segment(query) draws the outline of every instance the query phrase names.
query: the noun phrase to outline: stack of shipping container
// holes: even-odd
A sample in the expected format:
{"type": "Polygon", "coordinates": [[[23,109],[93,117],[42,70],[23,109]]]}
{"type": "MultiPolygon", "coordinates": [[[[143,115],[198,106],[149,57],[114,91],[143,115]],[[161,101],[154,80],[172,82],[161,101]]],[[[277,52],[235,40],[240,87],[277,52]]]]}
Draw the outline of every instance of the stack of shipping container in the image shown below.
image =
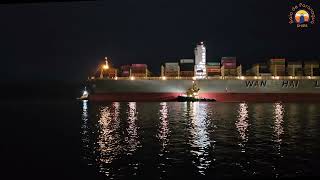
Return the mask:
{"type": "Polygon", "coordinates": [[[304,63],[304,75],[307,76],[319,76],[320,74],[319,66],[319,62],[315,61],[307,61],[305,62],[304,63]]]}
{"type": "Polygon", "coordinates": [[[222,67],[221,68],[221,75],[224,76],[237,76],[236,58],[237,57],[222,57],[221,62],[222,67]]]}
{"type": "Polygon", "coordinates": [[[268,65],[265,63],[256,63],[258,64],[253,64],[253,65],[250,71],[251,74],[249,75],[260,76],[265,76],[270,75],[270,73],[268,65]]]}
{"type": "Polygon", "coordinates": [[[183,77],[193,77],[194,75],[194,60],[192,59],[181,59],[180,62],[180,76],[183,77]]]}
{"type": "Polygon", "coordinates": [[[148,76],[148,72],[147,65],[145,64],[132,64],[130,70],[130,75],[134,77],[146,77],[148,76]]]}
{"type": "Polygon", "coordinates": [[[290,76],[303,76],[302,62],[288,62],[287,65],[287,74],[290,76]]]}
{"type": "Polygon", "coordinates": [[[164,68],[164,75],[167,77],[179,77],[180,71],[179,63],[171,62],[173,63],[165,63],[164,68]]]}
{"type": "Polygon", "coordinates": [[[131,66],[129,65],[124,65],[120,67],[120,76],[123,77],[129,77],[130,75],[130,70],[131,66]]]}
{"type": "Polygon", "coordinates": [[[271,75],[276,76],[284,76],[286,75],[285,70],[286,72],[285,63],[285,59],[281,59],[283,58],[279,59],[270,59],[270,67],[269,65],[270,69],[271,75]]]}
{"type": "Polygon", "coordinates": [[[221,67],[219,62],[208,62],[206,66],[207,76],[210,77],[217,76],[221,76],[221,67]]]}
{"type": "Polygon", "coordinates": [[[118,69],[108,66],[110,67],[108,69],[104,69],[102,65],[101,68],[101,69],[95,73],[95,77],[106,78],[113,78],[117,77],[118,69]]]}
{"type": "Polygon", "coordinates": [[[112,78],[117,77],[117,69],[115,68],[108,68],[110,69],[106,70],[107,73],[107,77],[112,78]]]}
{"type": "Polygon", "coordinates": [[[241,64],[236,68],[237,74],[237,76],[242,76],[242,65],[241,64]]]}

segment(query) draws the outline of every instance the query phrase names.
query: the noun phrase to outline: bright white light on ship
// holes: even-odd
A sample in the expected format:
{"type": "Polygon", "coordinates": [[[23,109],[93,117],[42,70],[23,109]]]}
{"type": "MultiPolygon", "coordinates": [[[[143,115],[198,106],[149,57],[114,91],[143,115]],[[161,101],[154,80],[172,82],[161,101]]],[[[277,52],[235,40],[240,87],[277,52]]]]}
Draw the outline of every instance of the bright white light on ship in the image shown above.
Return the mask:
{"type": "Polygon", "coordinates": [[[166,80],[166,77],[164,76],[162,76],[162,80],[166,80]]]}
{"type": "Polygon", "coordinates": [[[87,96],[88,95],[88,91],[84,90],[83,92],[83,96],[87,96]]]}
{"type": "Polygon", "coordinates": [[[196,80],[196,77],[192,77],[193,80],[196,80]]]}
{"type": "Polygon", "coordinates": [[[119,77],[115,77],[115,80],[119,79],[117,78],[119,77]]]}
{"type": "Polygon", "coordinates": [[[292,78],[293,80],[293,76],[289,76],[291,80],[292,78]]]}
{"type": "Polygon", "coordinates": [[[311,76],[308,76],[308,79],[311,79],[311,76]]]}
{"type": "Polygon", "coordinates": [[[134,80],[135,78],[136,77],[132,76],[131,75],[130,80],[134,80]]]}
{"type": "Polygon", "coordinates": [[[256,76],[254,76],[254,79],[258,79],[258,77],[256,76]]]}
{"type": "Polygon", "coordinates": [[[275,79],[279,79],[279,76],[276,76],[275,79]]]}

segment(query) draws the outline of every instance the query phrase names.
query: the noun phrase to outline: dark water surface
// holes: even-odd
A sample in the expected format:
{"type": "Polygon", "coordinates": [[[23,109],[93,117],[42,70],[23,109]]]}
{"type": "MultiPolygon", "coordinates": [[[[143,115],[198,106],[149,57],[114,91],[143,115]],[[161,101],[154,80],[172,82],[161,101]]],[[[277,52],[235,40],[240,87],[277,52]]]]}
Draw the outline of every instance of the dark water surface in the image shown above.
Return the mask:
{"type": "Polygon", "coordinates": [[[319,167],[320,143],[320,104],[303,103],[223,103],[201,102],[188,103],[174,102],[158,102],[150,103],[134,102],[122,103],[118,102],[99,104],[83,101],[79,106],[81,113],[81,163],[85,164],[98,174],[106,179],[139,178],[165,179],[175,177],[195,178],[200,177],[232,178],[263,177],[279,178],[284,177],[315,177],[320,175],[319,167]]]}
{"type": "Polygon", "coordinates": [[[96,104],[91,102],[55,99],[50,100],[26,100],[4,101],[0,102],[1,116],[0,135],[1,173],[2,179],[95,179],[175,179],[176,177],[193,178],[203,177],[212,179],[216,178],[277,177],[320,177],[320,169],[318,164],[320,159],[320,104],[303,103],[223,103],[201,102],[191,103],[169,102],[129,102],[96,104]]]}

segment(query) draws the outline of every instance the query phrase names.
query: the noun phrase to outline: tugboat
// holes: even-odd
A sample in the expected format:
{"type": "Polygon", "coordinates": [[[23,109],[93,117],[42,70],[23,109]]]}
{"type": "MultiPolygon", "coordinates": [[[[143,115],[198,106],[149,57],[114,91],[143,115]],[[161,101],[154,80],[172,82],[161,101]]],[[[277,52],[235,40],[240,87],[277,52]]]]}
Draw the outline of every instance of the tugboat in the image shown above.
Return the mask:
{"type": "Polygon", "coordinates": [[[189,102],[192,101],[190,102],[201,101],[213,101],[213,102],[217,100],[213,99],[200,98],[198,95],[199,90],[200,90],[194,82],[193,80],[193,84],[192,87],[187,90],[186,95],[178,96],[177,99],[178,102],[187,102],[185,101],[189,102]]]}
{"type": "Polygon", "coordinates": [[[76,99],[81,100],[88,100],[89,93],[88,92],[85,86],[85,90],[83,92],[82,96],[76,99]]]}

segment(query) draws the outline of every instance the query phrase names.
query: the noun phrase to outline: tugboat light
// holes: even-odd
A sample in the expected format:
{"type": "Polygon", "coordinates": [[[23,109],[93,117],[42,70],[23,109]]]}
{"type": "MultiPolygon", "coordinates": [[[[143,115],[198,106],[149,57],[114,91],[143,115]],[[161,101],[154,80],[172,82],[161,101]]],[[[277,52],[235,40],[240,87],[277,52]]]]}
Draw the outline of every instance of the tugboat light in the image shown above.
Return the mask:
{"type": "Polygon", "coordinates": [[[83,91],[83,96],[87,96],[88,95],[88,91],[86,90],[83,91]]]}

